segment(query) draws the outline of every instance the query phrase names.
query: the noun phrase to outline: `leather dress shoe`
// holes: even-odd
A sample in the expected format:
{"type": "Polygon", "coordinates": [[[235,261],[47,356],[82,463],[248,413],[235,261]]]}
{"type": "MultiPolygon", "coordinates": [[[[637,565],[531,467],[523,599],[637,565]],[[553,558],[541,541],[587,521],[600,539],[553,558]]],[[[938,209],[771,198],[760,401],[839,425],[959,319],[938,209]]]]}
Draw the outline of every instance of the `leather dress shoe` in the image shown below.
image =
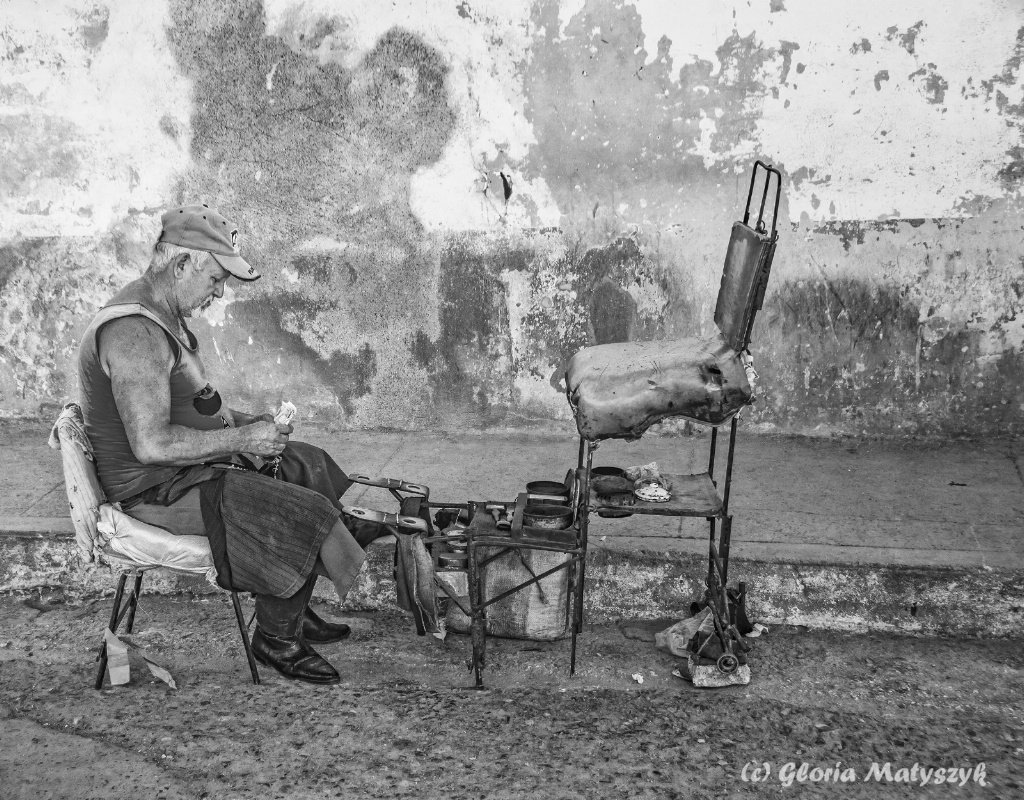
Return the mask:
{"type": "Polygon", "coordinates": [[[290,638],[278,637],[266,633],[257,627],[252,637],[251,646],[253,654],[259,663],[272,667],[285,677],[314,684],[335,684],[340,682],[340,676],[333,666],[311,648],[301,636],[290,638]]]}
{"type": "Polygon", "coordinates": [[[303,614],[301,622],[302,635],[308,642],[325,643],[332,643],[341,641],[349,637],[351,630],[348,624],[327,622],[314,613],[308,605],[303,614]]]}

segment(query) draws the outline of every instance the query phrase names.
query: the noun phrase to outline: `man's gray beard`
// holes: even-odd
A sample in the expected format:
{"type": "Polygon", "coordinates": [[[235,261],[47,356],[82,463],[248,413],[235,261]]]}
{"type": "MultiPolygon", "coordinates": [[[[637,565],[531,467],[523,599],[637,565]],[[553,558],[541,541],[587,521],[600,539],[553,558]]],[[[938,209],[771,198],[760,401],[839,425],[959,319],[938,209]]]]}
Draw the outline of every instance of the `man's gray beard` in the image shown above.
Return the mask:
{"type": "Polygon", "coordinates": [[[193,318],[197,318],[203,315],[208,308],[212,305],[213,299],[207,301],[200,306],[192,310],[190,317],[193,318]]]}

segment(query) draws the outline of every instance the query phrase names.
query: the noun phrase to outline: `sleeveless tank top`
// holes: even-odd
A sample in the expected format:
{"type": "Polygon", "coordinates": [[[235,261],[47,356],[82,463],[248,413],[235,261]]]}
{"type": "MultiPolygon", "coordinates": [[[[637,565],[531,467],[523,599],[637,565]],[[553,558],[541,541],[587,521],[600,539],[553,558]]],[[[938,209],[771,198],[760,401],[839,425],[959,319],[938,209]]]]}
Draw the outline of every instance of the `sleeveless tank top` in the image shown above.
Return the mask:
{"type": "Polygon", "coordinates": [[[113,396],[110,378],[105,374],[99,358],[97,336],[103,325],[115,319],[130,316],[141,316],[154,322],[164,331],[171,346],[174,358],[168,377],[170,388],[170,423],[203,430],[221,429],[225,423],[217,412],[220,406],[216,395],[208,384],[195,337],[185,328],[188,342],[182,342],[160,317],[147,306],[148,294],[137,281],[126,287],[98,312],[85,333],[79,351],[80,400],[87,434],[93,446],[100,482],[110,502],[125,499],[168,480],[180,470],[180,466],[145,465],[135,457],[113,396]]]}

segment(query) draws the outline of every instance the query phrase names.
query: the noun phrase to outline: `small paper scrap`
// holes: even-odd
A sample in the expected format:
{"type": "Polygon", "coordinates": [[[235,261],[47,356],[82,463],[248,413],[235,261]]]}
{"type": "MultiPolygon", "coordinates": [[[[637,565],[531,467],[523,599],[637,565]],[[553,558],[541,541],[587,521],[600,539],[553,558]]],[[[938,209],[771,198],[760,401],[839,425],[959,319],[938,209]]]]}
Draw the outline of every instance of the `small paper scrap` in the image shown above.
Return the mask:
{"type": "Polygon", "coordinates": [[[643,684],[644,678],[642,674],[638,673],[633,673],[631,677],[635,681],[639,684],[643,684]]]}
{"type": "Polygon", "coordinates": [[[279,409],[274,418],[275,424],[288,425],[298,410],[295,405],[288,401],[283,401],[279,409]]]}
{"type": "Polygon", "coordinates": [[[130,679],[130,672],[128,656],[128,646],[116,636],[107,628],[104,633],[107,656],[107,669],[111,685],[123,685],[128,683],[130,679]]]}
{"type": "Polygon", "coordinates": [[[152,675],[165,683],[172,689],[177,689],[176,683],[170,673],[164,668],[150,657],[145,651],[141,651],[142,656],[152,675]]]}
{"type": "Polygon", "coordinates": [[[104,633],[105,643],[108,661],[107,666],[110,682],[112,686],[128,684],[130,680],[129,649],[135,650],[143,659],[153,676],[167,684],[172,689],[177,689],[176,683],[170,673],[150,656],[146,650],[126,642],[114,634],[107,628],[104,633]]]}

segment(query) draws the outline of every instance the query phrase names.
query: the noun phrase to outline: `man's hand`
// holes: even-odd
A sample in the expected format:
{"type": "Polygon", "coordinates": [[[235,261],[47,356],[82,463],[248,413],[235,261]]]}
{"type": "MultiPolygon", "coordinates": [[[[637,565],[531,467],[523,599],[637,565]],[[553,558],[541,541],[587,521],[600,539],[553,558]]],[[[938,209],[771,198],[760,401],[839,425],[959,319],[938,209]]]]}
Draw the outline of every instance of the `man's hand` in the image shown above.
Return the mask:
{"type": "Polygon", "coordinates": [[[248,426],[261,421],[274,422],[274,415],[270,413],[266,413],[259,415],[254,415],[233,409],[229,409],[234,421],[234,426],[239,427],[248,426]]]}
{"type": "Polygon", "coordinates": [[[293,430],[292,425],[279,425],[262,419],[244,427],[251,441],[244,451],[265,458],[272,458],[282,454],[288,442],[288,436],[293,430]]]}

